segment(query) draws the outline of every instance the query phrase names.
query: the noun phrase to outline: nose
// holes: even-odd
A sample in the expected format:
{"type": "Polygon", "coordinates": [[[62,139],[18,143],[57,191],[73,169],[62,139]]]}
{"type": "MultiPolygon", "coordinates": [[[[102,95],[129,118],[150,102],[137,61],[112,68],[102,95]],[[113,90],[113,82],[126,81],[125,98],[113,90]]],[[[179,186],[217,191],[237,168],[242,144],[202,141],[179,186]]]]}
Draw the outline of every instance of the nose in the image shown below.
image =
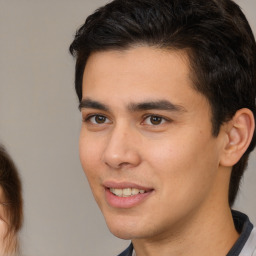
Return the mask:
{"type": "Polygon", "coordinates": [[[104,163],[113,169],[119,169],[137,167],[140,163],[141,159],[138,147],[138,139],[134,131],[126,126],[120,127],[114,127],[111,133],[108,140],[104,151],[102,156],[104,163]]]}

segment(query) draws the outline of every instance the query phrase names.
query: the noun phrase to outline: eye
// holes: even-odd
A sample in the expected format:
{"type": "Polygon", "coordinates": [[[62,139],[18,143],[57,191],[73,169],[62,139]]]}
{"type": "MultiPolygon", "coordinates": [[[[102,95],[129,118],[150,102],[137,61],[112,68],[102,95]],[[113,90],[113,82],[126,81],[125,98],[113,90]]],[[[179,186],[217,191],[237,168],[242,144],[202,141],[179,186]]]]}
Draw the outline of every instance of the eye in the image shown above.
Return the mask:
{"type": "Polygon", "coordinates": [[[167,120],[164,118],[160,116],[154,115],[149,115],[151,116],[147,116],[144,120],[143,123],[147,125],[153,125],[155,126],[160,125],[166,122],[167,120]]]}
{"type": "Polygon", "coordinates": [[[87,117],[85,121],[88,122],[92,123],[93,124],[104,124],[112,122],[105,116],[101,115],[92,115],[88,117],[87,117]]]}

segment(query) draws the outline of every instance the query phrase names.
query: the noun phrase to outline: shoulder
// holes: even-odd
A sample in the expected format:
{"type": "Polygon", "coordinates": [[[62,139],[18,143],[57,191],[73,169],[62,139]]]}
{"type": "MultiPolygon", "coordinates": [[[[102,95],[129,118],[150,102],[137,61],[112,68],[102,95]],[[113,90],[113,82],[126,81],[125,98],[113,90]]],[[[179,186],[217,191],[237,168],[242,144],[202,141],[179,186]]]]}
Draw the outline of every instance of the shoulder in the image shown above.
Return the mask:
{"type": "Polygon", "coordinates": [[[249,255],[250,256],[256,256],[256,227],[254,227],[251,232],[242,250],[240,254],[241,256],[245,255],[245,256],[249,255]]]}
{"type": "Polygon", "coordinates": [[[240,236],[234,245],[231,249],[227,256],[236,256],[234,255],[241,256],[256,256],[256,229],[250,221],[247,215],[237,211],[232,211],[233,218],[235,226],[240,236]]]}
{"type": "Polygon", "coordinates": [[[117,256],[132,256],[133,248],[132,242],[127,249],[117,256]]]}

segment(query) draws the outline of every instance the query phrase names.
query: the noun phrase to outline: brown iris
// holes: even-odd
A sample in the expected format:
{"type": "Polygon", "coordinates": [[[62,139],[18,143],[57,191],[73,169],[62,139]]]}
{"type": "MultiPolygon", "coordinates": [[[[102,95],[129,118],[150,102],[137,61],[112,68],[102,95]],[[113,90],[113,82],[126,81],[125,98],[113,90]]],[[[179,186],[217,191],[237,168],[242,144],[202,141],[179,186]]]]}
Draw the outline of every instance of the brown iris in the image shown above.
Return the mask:
{"type": "Polygon", "coordinates": [[[95,118],[95,122],[99,124],[105,123],[106,119],[106,117],[100,115],[96,115],[95,118]]]}
{"type": "Polygon", "coordinates": [[[162,117],[156,116],[152,116],[150,117],[150,121],[153,125],[157,125],[161,124],[162,120],[162,117]]]}

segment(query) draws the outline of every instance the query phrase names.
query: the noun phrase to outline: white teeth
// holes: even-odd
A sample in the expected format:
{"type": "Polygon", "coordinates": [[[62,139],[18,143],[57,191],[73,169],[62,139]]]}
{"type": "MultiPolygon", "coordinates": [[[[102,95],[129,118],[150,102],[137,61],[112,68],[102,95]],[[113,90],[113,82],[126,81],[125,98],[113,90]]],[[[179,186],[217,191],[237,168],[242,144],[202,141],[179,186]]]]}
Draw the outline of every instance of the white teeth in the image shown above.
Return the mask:
{"type": "Polygon", "coordinates": [[[139,194],[139,190],[135,188],[132,188],[132,195],[136,195],[139,194]]]}
{"type": "Polygon", "coordinates": [[[110,188],[110,191],[117,196],[122,197],[128,197],[134,195],[136,195],[140,193],[145,193],[145,190],[140,190],[136,188],[126,188],[122,189],[110,188]]]}
{"type": "Polygon", "coordinates": [[[118,196],[122,196],[123,192],[122,189],[118,189],[110,188],[110,191],[114,194],[118,196]]]}
{"type": "Polygon", "coordinates": [[[124,189],[123,190],[123,195],[124,197],[129,196],[131,196],[131,188],[126,188],[124,189]]]}

